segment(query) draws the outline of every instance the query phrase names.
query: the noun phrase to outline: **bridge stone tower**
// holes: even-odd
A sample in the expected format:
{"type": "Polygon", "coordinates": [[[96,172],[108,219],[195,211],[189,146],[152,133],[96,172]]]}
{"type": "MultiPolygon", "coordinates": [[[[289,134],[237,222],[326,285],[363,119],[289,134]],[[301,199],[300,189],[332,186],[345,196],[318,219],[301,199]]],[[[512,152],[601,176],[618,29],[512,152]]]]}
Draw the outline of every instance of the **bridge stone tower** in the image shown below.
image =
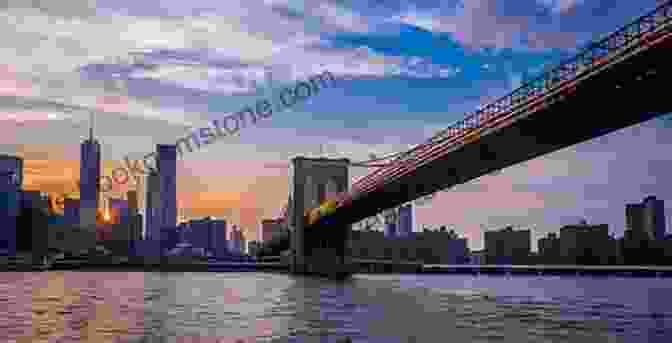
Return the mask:
{"type": "Polygon", "coordinates": [[[303,274],[326,274],[331,275],[334,271],[342,269],[347,261],[346,243],[350,230],[350,226],[338,227],[331,225],[327,227],[313,227],[306,231],[304,219],[305,211],[318,207],[329,195],[347,191],[349,187],[349,177],[348,170],[350,162],[348,159],[335,159],[296,157],[291,160],[290,175],[290,194],[288,216],[288,226],[291,231],[291,242],[292,258],[290,263],[292,273],[303,274]]]}

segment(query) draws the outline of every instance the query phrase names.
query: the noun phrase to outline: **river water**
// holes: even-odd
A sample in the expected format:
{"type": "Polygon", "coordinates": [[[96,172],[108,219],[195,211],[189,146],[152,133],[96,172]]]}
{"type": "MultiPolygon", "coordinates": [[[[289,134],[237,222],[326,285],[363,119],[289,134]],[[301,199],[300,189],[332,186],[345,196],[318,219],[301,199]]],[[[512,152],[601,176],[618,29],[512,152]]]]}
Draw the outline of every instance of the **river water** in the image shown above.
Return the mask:
{"type": "Polygon", "coordinates": [[[251,342],[335,342],[338,337],[350,336],[353,342],[466,342],[672,342],[672,279],[658,278],[576,277],[544,276],[392,275],[356,275],[352,280],[341,282],[269,273],[240,273],[44,272],[40,273],[0,273],[0,342],[7,342],[251,342]]]}

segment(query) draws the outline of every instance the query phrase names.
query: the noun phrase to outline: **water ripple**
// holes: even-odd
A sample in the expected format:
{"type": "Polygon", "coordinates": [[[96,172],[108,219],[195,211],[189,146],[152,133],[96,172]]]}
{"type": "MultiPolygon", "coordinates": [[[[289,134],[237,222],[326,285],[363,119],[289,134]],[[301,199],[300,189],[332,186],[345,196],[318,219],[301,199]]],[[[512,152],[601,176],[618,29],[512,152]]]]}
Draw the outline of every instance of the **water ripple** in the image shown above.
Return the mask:
{"type": "Polygon", "coordinates": [[[354,342],[435,342],[437,337],[446,337],[444,341],[467,342],[531,341],[574,342],[589,340],[593,343],[637,341],[656,343],[669,342],[672,335],[672,306],[665,300],[672,285],[669,279],[622,279],[623,288],[609,287],[606,279],[536,278],[515,277],[509,278],[458,276],[393,275],[357,276],[352,281],[341,283],[276,274],[248,273],[87,273],[49,272],[45,273],[7,273],[0,276],[0,341],[99,342],[189,342],[200,336],[199,342],[279,342],[334,342],[337,337],[350,336],[354,342]]]}

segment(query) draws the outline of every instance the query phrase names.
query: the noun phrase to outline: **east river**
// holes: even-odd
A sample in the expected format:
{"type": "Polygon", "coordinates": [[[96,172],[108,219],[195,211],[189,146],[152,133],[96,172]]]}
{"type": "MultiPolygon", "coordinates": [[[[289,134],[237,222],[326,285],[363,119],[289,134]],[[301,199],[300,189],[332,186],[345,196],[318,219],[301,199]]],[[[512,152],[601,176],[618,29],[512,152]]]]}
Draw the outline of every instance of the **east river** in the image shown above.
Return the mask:
{"type": "Polygon", "coordinates": [[[7,342],[260,342],[336,342],[336,338],[351,337],[353,342],[437,342],[464,343],[477,342],[666,342],[672,342],[672,278],[629,278],[607,277],[425,275],[355,275],[352,280],[341,282],[270,273],[227,273],[55,272],[19,273],[0,273],[0,342],[7,342]]]}

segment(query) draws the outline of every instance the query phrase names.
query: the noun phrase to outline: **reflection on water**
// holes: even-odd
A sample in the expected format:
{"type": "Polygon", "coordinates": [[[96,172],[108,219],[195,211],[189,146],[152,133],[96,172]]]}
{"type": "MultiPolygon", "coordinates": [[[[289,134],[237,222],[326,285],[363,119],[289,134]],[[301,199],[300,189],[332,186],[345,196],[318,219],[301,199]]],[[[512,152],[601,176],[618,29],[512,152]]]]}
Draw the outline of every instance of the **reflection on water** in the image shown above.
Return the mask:
{"type": "Polygon", "coordinates": [[[49,272],[44,273],[0,273],[0,342],[312,342],[335,342],[338,337],[350,336],[354,342],[581,342],[672,342],[672,279],[464,276],[452,275],[359,275],[346,283],[276,274],[252,273],[119,273],[49,272]]]}

